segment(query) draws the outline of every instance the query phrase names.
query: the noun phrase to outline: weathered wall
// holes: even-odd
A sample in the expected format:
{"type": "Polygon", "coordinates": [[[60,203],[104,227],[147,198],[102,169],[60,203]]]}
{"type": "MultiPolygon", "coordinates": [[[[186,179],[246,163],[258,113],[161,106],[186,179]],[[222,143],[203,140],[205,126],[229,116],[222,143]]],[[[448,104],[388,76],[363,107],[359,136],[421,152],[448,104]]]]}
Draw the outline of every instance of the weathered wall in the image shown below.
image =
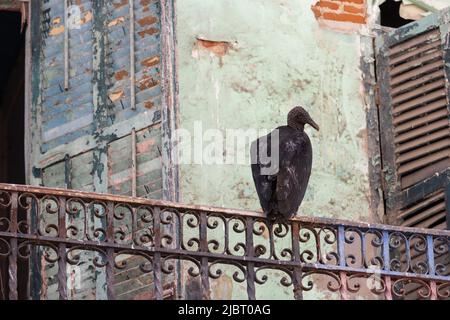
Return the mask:
{"type": "MultiPolygon", "coordinates": [[[[159,199],[162,193],[161,130],[161,68],[161,11],[160,2],[156,0],[134,1],[134,33],[135,83],[131,78],[129,1],[122,0],[99,1],[83,0],[74,1],[69,10],[75,18],[68,23],[69,29],[65,30],[63,1],[57,0],[45,1],[33,1],[31,25],[32,67],[31,144],[30,164],[33,168],[29,183],[64,188],[128,195],[132,195],[132,148],[135,148],[136,162],[136,195],[159,199]],[[68,68],[69,88],[64,90],[65,65],[64,61],[65,31],[67,32],[68,68]],[[135,110],[132,105],[131,86],[135,89],[135,110]],[[133,127],[136,133],[136,146],[132,144],[133,127]]],[[[94,253],[83,250],[77,267],[69,268],[68,272],[80,273],[82,283],[69,292],[69,298],[85,299],[106,297],[104,272],[93,272],[94,253]]],[[[116,284],[117,299],[138,298],[152,286],[153,279],[146,274],[139,274],[136,259],[130,259],[127,268],[117,271],[116,284]]],[[[42,298],[57,298],[56,268],[54,264],[41,267],[44,273],[40,294],[42,298]]],[[[118,219],[114,222],[116,227],[130,228],[131,223],[118,219]]],[[[78,226],[83,220],[81,210],[71,223],[78,226]]],[[[97,228],[104,222],[91,217],[97,228]]],[[[77,277],[70,273],[70,279],[77,277]]],[[[123,254],[118,261],[126,258],[123,254]]]]}
{"type": "MultiPolygon", "coordinates": [[[[286,122],[286,113],[295,105],[301,104],[306,107],[322,129],[318,133],[308,126],[306,130],[312,141],[314,151],[313,170],[309,187],[299,213],[305,215],[328,216],[365,221],[370,220],[366,118],[365,106],[361,92],[360,49],[360,36],[356,34],[345,34],[321,28],[315,18],[311,6],[315,1],[278,0],[274,1],[254,0],[245,1],[233,0],[206,1],[202,0],[184,0],[177,2],[177,24],[180,100],[180,127],[193,131],[195,121],[202,121],[203,130],[210,128],[262,128],[271,129],[286,122]],[[224,44],[201,41],[196,39],[229,42],[225,51],[224,44]]],[[[180,164],[180,187],[182,202],[260,210],[248,165],[214,165],[180,164]]]]}
{"type": "MultiPolygon", "coordinates": [[[[313,170],[308,189],[299,215],[325,216],[363,221],[376,220],[370,209],[369,167],[366,104],[360,67],[362,47],[366,45],[358,32],[365,26],[351,21],[332,21],[325,26],[313,9],[317,1],[277,0],[272,1],[256,0],[243,1],[237,0],[185,0],[176,2],[180,99],[180,127],[194,133],[195,122],[201,122],[204,131],[209,128],[228,129],[271,129],[286,123],[287,112],[295,105],[304,105],[321,128],[319,133],[308,126],[306,130],[311,139],[314,151],[313,170]]],[[[257,210],[260,208],[248,164],[232,164],[220,165],[180,164],[180,194],[182,202],[257,210]]],[[[213,296],[217,298],[245,297],[245,284],[233,283],[230,269],[226,274],[212,283],[213,296]]],[[[292,288],[285,288],[278,282],[284,274],[273,275],[263,289],[257,289],[257,298],[279,299],[292,298],[292,288]]],[[[333,298],[325,291],[306,292],[304,298],[333,298]]]]}

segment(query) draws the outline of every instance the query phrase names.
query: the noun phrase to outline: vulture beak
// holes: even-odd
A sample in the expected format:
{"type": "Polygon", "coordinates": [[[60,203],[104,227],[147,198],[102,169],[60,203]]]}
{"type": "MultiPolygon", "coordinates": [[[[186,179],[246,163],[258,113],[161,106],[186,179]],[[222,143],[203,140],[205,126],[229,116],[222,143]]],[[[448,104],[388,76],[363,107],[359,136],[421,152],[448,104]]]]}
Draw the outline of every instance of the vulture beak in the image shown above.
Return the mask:
{"type": "Polygon", "coordinates": [[[308,122],[307,123],[312,126],[315,130],[319,131],[319,125],[318,127],[317,123],[313,122],[315,121],[310,118],[308,122]]]}

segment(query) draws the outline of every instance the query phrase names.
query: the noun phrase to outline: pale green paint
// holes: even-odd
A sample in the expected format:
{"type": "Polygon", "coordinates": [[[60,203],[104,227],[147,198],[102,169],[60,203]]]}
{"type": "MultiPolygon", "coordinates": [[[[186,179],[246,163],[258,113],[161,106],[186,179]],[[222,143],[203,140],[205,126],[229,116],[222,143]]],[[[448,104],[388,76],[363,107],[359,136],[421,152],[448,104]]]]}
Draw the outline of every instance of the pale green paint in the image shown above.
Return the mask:
{"type": "MultiPolygon", "coordinates": [[[[299,104],[305,105],[321,128],[320,133],[308,128],[314,151],[313,171],[309,188],[300,214],[365,220],[369,218],[368,196],[369,192],[368,175],[368,161],[365,143],[366,133],[366,122],[364,106],[361,94],[360,51],[360,37],[322,29],[318,25],[310,9],[310,2],[293,0],[247,0],[185,0],[176,2],[180,99],[180,127],[193,131],[194,121],[202,121],[203,128],[263,128],[270,129],[285,124],[286,115],[292,106],[299,104]],[[222,59],[222,67],[218,57],[204,51],[196,52],[196,37],[211,40],[233,42],[235,46],[222,59]]],[[[182,202],[249,209],[259,209],[249,167],[242,165],[181,165],[180,191],[182,202]]]]}
{"type": "MultiPolygon", "coordinates": [[[[269,129],[285,124],[287,112],[295,105],[301,104],[307,108],[321,128],[319,133],[309,127],[307,131],[312,141],[314,152],[313,170],[308,191],[299,214],[341,218],[363,221],[372,221],[369,209],[369,198],[368,165],[365,105],[363,101],[360,62],[360,36],[356,34],[345,34],[320,28],[313,15],[310,6],[315,1],[293,0],[180,0],[176,4],[179,78],[180,127],[193,132],[194,121],[201,121],[203,128],[264,128],[269,129]],[[234,46],[224,57],[220,58],[204,50],[198,50],[196,38],[217,41],[229,41],[234,46]]],[[[181,202],[256,210],[260,209],[253,183],[249,166],[239,165],[180,165],[180,194],[181,202]]],[[[278,284],[279,278],[276,283],[267,284],[275,290],[257,290],[257,296],[271,299],[292,297],[292,289],[283,288],[278,284]]],[[[233,283],[233,297],[245,297],[246,285],[233,283]]],[[[305,298],[325,298],[326,292],[305,295],[305,298]]]]}

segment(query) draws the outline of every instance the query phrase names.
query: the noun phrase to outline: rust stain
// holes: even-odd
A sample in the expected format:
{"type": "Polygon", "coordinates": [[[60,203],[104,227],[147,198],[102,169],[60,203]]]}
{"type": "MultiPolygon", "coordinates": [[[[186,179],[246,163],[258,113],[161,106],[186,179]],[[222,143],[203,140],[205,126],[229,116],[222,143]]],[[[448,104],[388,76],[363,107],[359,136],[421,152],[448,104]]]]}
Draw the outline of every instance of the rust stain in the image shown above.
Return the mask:
{"type": "Polygon", "coordinates": [[[140,3],[142,6],[147,6],[153,1],[151,0],[141,0],[140,3]]]}
{"type": "Polygon", "coordinates": [[[116,9],[120,8],[126,5],[128,5],[129,1],[127,0],[122,0],[118,3],[113,3],[113,4],[115,8],[116,9]]]}
{"type": "Polygon", "coordinates": [[[125,20],[125,18],[124,17],[120,17],[118,18],[117,18],[111,21],[108,25],[108,27],[110,27],[115,26],[124,22],[125,20]]]}
{"type": "Polygon", "coordinates": [[[61,18],[59,17],[55,18],[54,18],[52,22],[53,25],[57,25],[61,23],[61,18]]]}
{"type": "Polygon", "coordinates": [[[65,29],[64,26],[61,26],[57,27],[53,27],[50,32],[49,34],[52,36],[55,36],[60,34],[64,32],[65,29]]]}
{"type": "Polygon", "coordinates": [[[154,66],[158,64],[160,60],[159,56],[154,56],[145,59],[141,61],[141,65],[148,67],[150,67],[154,66]]]}
{"type": "Polygon", "coordinates": [[[151,25],[157,22],[157,18],[152,16],[147,16],[137,21],[140,26],[143,27],[147,25],[151,25]]]}
{"type": "Polygon", "coordinates": [[[154,107],[154,103],[151,101],[146,101],[144,105],[145,108],[150,109],[153,107],[154,107]]]}
{"type": "Polygon", "coordinates": [[[147,140],[146,140],[136,144],[136,152],[139,153],[143,153],[148,152],[150,151],[152,146],[155,145],[155,139],[149,139],[147,140]]]}
{"type": "Polygon", "coordinates": [[[143,90],[157,86],[159,82],[151,77],[149,76],[150,77],[146,77],[139,81],[139,86],[140,90],[143,90]]]}
{"type": "Polygon", "coordinates": [[[139,32],[138,33],[141,38],[145,37],[147,35],[153,35],[158,33],[159,31],[159,29],[155,28],[150,28],[139,32]]]}
{"type": "Polygon", "coordinates": [[[208,51],[219,57],[222,57],[226,55],[233,46],[230,42],[222,41],[218,41],[206,40],[197,38],[197,46],[201,49],[208,51]]]}
{"type": "Polygon", "coordinates": [[[124,97],[125,95],[123,90],[122,89],[118,89],[109,94],[109,97],[112,102],[114,102],[124,97]]]}
{"type": "Polygon", "coordinates": [[[125,70],[121,70],[117,72],[116,72],[115,76],[116,80],[120,81],[121,80],[127,77],[128,77],[129,73],[125,70]]]}

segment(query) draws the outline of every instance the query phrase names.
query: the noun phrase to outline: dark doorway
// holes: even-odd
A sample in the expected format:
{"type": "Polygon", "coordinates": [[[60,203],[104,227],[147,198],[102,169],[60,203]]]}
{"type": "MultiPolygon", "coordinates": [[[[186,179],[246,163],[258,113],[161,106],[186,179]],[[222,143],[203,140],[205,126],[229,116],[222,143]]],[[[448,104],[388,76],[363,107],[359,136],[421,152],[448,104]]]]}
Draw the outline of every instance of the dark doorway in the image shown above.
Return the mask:
{"type": "Polygon", "coordinates": [[[380,5],[380,24],[383,26],[393,28],[398,28],[404,25],[414,21],[415,20],[411,20],[405,19],[400,16],[400,11],[401,1],[390,0],[386,0],[383,4],[380,5]]]}
{"type": "MultiPolygon", "coordinates": [[[[24,104],[25,70],[25,33],[22,29],[21,13],[10,11],[0,11],[0,130],[0,183],[25,184],[24,133],[24,104]]],[[[28,295],[28,262],[18,259],[17,264],[17,286],[19,299],[26,299],[28,295]]],[[[8,257],[0,257],[0,299],[8,299],[9,294],[8,275],[8,257]]],[[[0,207],[0,218],[8,218],[10,214],[9,209],[0,207]]],[[[25,219],[25,212],[19,209],[18,216],[19,221],[25,219]]],[[[0,227],[0,231],[6,231],[4,222],[0,227]]]]}

